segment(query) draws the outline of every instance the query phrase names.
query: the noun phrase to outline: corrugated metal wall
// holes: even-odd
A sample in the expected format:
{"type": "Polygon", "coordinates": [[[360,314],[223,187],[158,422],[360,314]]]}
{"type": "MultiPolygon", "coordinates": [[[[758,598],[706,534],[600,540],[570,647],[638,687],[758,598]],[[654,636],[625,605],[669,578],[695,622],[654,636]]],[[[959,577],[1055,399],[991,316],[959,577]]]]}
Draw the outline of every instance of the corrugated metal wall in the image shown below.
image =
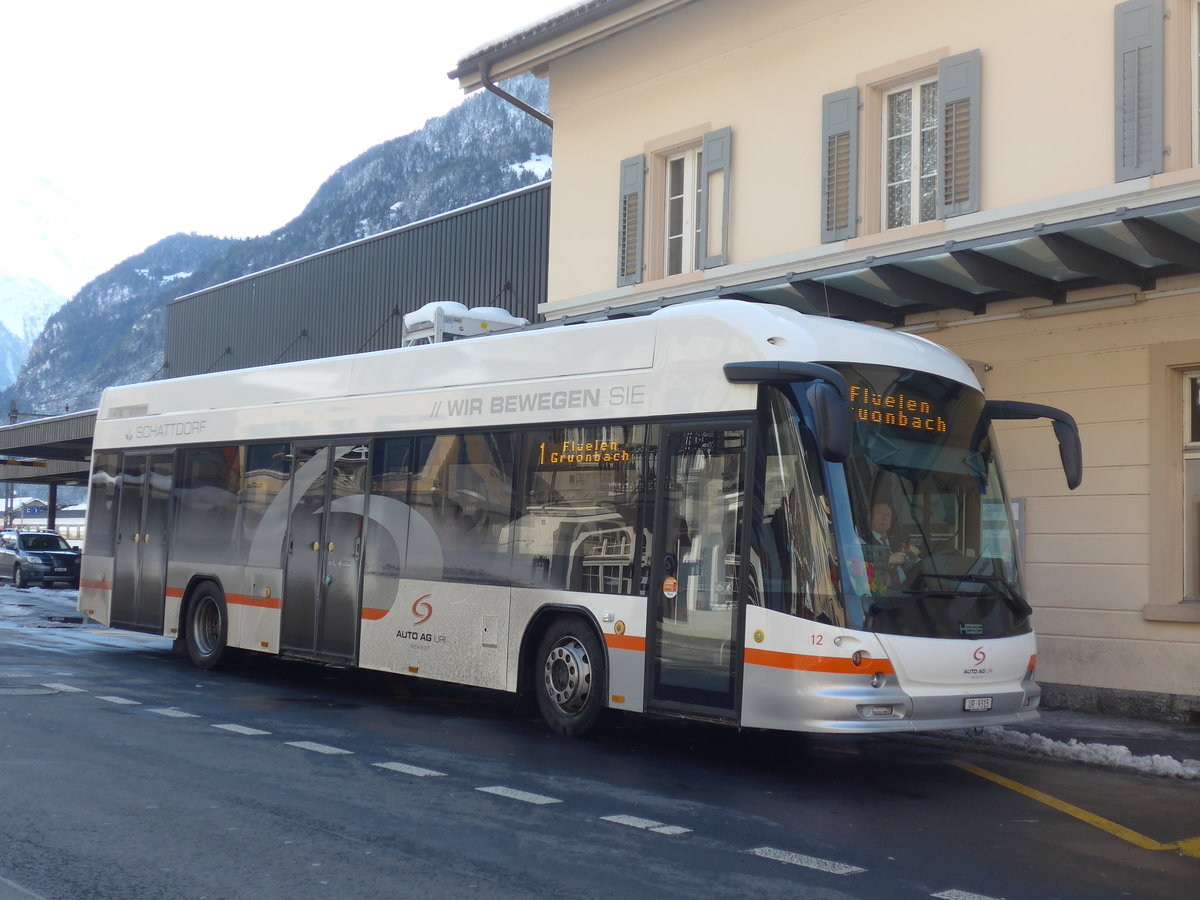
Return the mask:
{"type": "Polygon", "coordinates": [[[164,375],[172,377],[390,348],[402,345],[402,315],[434,300],[455,300],[470,306],[497,306],[536,322],[538,305],[546,301],[549,228],[550,186],[548,182],[496,199],[337,248],[175,300],[167,306],[164,375]]]}

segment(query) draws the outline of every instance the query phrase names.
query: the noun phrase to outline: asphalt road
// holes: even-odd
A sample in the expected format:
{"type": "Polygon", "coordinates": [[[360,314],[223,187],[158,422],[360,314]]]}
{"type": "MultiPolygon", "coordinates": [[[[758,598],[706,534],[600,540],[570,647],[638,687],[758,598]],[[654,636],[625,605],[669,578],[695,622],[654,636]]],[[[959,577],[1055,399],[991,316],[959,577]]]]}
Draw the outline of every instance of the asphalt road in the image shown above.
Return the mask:
{"type": "Polygon", "coordinates": [[[550,734],[539,719],[518,716],[505,695],[277,659],[233,672],[201,672],[171,652],[166,640],[69,622],[74,596],[66,590],[17,591],[6,584],[0,592],[0,899],[93,900],[156,898],[627,897],[974,898],[1192,898],[1200,875],[1200,844],[1175,844],[1200,838],[1200,784],[1025,757],[938,740],[750,733],[692,723],[629,717],[597,740],[573,741],[550,734]]]}

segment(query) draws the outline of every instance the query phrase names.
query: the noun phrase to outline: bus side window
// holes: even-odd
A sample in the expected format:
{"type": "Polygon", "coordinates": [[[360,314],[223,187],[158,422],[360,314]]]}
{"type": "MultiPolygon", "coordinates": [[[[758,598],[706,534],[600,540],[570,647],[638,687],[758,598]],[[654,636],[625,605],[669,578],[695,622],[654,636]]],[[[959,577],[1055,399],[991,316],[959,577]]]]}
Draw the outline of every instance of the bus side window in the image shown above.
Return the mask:
{"type": "Polygon", "coordinates": [[[90,555],[109,556],[113,555],[117,504],[118,481],[121,468],[121,454],[110,451],[96,454],[90,486],[86,533],[87,548],[90,555]]]}
{"type": "Polygon", "coordinates": [[[759,513],[752,532],[759,566],[760,596],[754,597],[755,584],[751,586],[751,600],[771,609],[831,624],[845,624],[834,581],[837,565],[830,525],[830,516],[813,439],[787,399],[778,390],[770,389],[759,459],[759,513]]]}
{"type": "Polygon", "coordinates": [[[237,446],[186,450],[182,453],[174,488],[178,502],[172,558],[201,562],[234,562],[237,549],[239,500],[241,485],[241,450],[237,446]]]}
{"type": "Polygon", "coordinates": [[[512,531],[514,550],[513,580],[515,584],[599,593],[634,594],[644,592],[639,561],[649,535],[651,503],[646,500],[647,482],[643,475],[648,463],[647,428],[640,425],[592,425],[533,430],[526,436],[522,491],[512,531]]]}
{"type": "Polygon", "coordinates": [[[410,481],[409,500],[412,510],[425,521],[420,529],[415,522],[409,532],[407,575],[411,577],[490,583],[508,583],[512,549],[502,541],[512,517],[513,434],[505,432],[437,435],[410,481]],[[440,550],[440,564],[436,553],[422,552],[415,542],[428,539],[431,529],[440,550]]]}

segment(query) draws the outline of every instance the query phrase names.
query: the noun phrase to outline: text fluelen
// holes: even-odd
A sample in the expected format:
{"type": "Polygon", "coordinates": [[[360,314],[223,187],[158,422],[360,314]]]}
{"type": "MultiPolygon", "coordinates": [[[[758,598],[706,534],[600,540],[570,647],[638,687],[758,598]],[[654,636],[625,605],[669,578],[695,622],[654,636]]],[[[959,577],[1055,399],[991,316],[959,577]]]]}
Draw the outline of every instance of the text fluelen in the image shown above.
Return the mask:
{"type": "Polygon", "coordinates": [[[850,402],[853,414],[858,420],[867,423],[921,431],[943,433],[948,430],[947,422],[940,415],[936,415],[932,404],[927,401],[913,399],[902,393],[882,394],[864,386],[856,385],[850,388],[850,402]]]}

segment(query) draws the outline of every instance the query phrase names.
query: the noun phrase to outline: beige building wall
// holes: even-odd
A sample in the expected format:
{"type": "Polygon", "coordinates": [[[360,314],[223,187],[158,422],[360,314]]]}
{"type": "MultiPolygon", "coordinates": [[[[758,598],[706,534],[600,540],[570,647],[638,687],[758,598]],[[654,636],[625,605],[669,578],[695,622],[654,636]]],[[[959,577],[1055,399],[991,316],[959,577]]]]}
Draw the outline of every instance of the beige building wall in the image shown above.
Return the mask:
{"type": "Polygon", "coordinates": [[[1025,501],[1025,574],[1039,640],[1039,680],[1119,690],[1195,695],[1200,687],[1200,622],[1163,621],[1183,598],[1181,522],[1182,518],[1183,374],[1187,366],[1171,366],[1162,357],[1163,346],[1191,344],[1180,359],[1199,364],[1200,332],[1200,281],[1183,278],[1158,285],[1161,295],[1129,308],[1081,313],[1049,319],[1012,318],[948,328],[933,337],[963,357],[987,363],[985,382],[990,397],[1014,397],[1058,406],[1074,414],[1080,426],[1085,458],[1084,482],[1076,492],[1067,492],[1050,431],[1043,423],[1007,424],[999,438],[1010,494],[1025,501]]]}
{"type": "MultiPolygon", "coordinates": [[[[982,51],[982,121],[981,210],[997,210],[1113,184],[1113,4],[1102,0],[1007,0],[1002,4],[940,0],[913,3],[900,0],[761,0],[745,4],[699,1],[552,62],[549,72],[555,133],[549,295],[551,303],[613,290],[615,283],[619,161],[640,152],[651,158],[717,127],[733,127],[730,263],[736,265],[819,248],[822,96],[858,84],[863,102],[881,121],[866,124],[859,142],[869,152],[883,116],[878,93],[903,76],[936,66],[938,59],[975,49],[982,51]]],[[[865,228],[850,246],[863,246],[946,229],[943,221],[878,233],[879,182],[865,163],[859,185],[865,228]]],[[[649,245],[651,276],[640,289],[652,290],[658,254],[649,245]]],[[[697,275],[683,275],[663,283],[694,281],[697,275]]]]}

